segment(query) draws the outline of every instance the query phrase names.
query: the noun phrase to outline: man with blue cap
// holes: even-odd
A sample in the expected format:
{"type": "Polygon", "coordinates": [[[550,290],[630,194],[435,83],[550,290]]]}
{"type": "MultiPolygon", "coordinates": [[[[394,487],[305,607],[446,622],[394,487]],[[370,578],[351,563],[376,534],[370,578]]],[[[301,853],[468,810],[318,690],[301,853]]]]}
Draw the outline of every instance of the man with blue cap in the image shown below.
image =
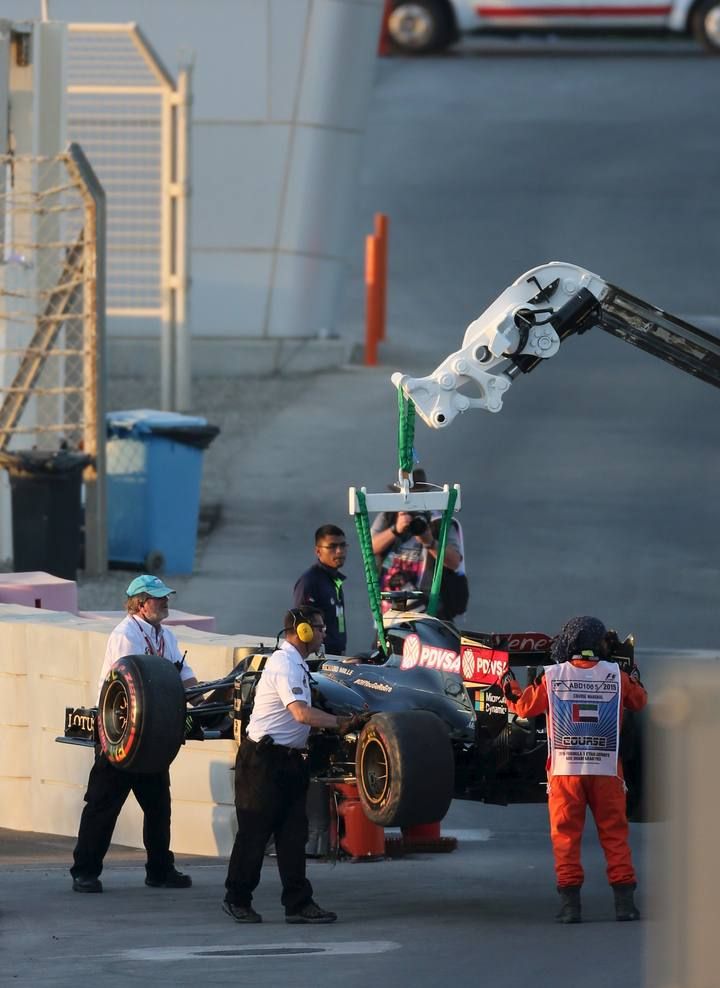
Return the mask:
{"type": "MultiPolygon", "coordinates": [[[[71,872],[74,892],[99,893],[103,891],[100,875],[118,816],[130,792],[134,794],[144,813],[143,839],[147,854],[145,885],[155,888],[186,888],[192,886],[191,878],[175,869],[173,855],[170,849],[170,818],[171,812],[169,771],[147,774],[117,769],[96,747],[96,759],[90,773],[71,872]]],[[[175,664],[185,688],[197,683],[194,673],[181,654],[174,633],[161,623],[168,616],[170,595],[175,593],[157,576],[144,574],[135,578],[127,588],[127,616],[118,624],[109,637],[98,686],[99,693],[113,664],[126,655],[158,655],[175,664]]]]}

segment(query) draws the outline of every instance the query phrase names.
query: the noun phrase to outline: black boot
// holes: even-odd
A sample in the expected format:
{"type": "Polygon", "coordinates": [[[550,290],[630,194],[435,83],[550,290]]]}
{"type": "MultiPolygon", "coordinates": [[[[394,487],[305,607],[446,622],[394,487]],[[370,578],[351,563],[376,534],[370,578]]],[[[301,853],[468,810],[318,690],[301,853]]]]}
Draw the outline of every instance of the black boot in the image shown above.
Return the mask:
{"type": "Polygon", "coordinates": [[[634,921],[640,919],[640,914],[634,902],[634,896],[635,884],[617,884],[612,886],[614,895],[616,920],[619,921],[634,921]]]}
{"type": "Polygon", "coordinates": [[[581,913],[580,886],[565,886],[563,887],[558,887],[561,903],[560,909],[556,916],[556,922],[565,924],[578,923],[582,922],[581,913]]]}

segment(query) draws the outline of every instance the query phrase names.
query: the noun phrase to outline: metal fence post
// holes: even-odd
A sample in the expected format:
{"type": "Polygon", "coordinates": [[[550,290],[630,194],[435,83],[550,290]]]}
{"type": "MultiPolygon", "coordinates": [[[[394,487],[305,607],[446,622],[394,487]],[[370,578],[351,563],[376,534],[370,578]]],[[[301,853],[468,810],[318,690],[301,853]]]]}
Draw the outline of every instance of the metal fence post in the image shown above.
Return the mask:
{"type": "Polygon", "coordinates": [[[175,222],[173,226],[174,290],[175,295],[174,316],[176,366],[174,404],[176,410],[187,411],[191,406],[191,354],[189,298],[190,199],[191,195],[190,154],[192,100],[192,65],[188,64],[179,72],[176,97],[174,164],[175,222]]]}
{"type": "Polygon", "coordinates": [[[68,167],[75,174],[86,208],[84,231],[83,306],[84,342],[83,450],[94,457],[94,463],[86,468],[83,475],[85,487],[85,570],[90,576],[106,572],[108,561],[106,492],[105,421],[105,286],[106,208],[105,193],[81,148],[73,143],[68,146],[68,167]]]}

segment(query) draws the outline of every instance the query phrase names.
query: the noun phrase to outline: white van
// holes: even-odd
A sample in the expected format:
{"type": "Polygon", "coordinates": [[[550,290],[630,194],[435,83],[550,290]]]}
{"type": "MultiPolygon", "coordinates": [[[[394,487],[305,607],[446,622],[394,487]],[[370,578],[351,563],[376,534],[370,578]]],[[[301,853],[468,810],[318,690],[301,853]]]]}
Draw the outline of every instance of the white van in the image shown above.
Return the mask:
{"type": "Polygon", "coordinates": [[[465,34],[480,32],[488,33],[662,31],[693,34],[709,52],[720,54],[720,0],[561,0],[392,0],[388,26],[391,42],[396,49],[407,53],[422,54],[443,50],[465,34]]]}

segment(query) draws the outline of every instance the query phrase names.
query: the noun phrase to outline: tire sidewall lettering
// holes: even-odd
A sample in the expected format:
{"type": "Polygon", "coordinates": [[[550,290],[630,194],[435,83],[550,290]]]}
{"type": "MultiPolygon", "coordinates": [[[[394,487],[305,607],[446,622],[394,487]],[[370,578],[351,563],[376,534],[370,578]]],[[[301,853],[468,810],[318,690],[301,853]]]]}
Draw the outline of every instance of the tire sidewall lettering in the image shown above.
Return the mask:
{"type": "Polygon", "coordinates": [[[139,719],[139,703],[140,699],[134,671],[131,665],[121,660],[113,666],[107,678],[106,683],[120,682],[125,690],[128,700],[128,721],[122,736],[118,742],[112,742],[107,735],[102,716],[98,716],[98,735],[101,748],[106,757],[112,764],[121,765],[128,761],[136,748],[139,737],[138,725],[139,719]]]}

